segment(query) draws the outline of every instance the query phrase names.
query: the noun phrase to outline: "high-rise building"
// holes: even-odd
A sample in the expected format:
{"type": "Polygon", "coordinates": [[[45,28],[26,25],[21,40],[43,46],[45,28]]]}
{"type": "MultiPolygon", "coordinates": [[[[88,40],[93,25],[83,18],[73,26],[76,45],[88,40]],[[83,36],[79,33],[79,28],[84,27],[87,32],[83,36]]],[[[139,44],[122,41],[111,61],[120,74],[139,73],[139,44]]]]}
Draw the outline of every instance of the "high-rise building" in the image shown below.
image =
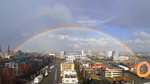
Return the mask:
{"type": "Polygon", "coordinates": [[[91,50],[88,50],[87,54],[88,56],[92,56],[92,54],[91,50]]]}
{"type": "Polygon", "coordinates": [[[66,54],[66,52],[65,51],[61,51],[60,54],[60,58],[63,59],[65,58],[66,54]]]}
{"type": "Polygon", "coordinates": [[[113,57],[114,51],[107,51],[107,53],[106,58],[109,59],[113,59],[113,57]]]}
{"type": "Polygon", "coordinates": [[[119,58],[119,51],[114,51],[113,60],[113,61],[117,61],[119,58]]]}
{"type": "Polygon", "coordinates": [[[119,56],[119,51],[107,51],[107,53],[106,58],[108,59],[115,60],[113,61],[118,60],[119,56]]]}
{"type": "Polygon", "coordinates": [[[81,56],[86,56],[86,55],[83,49],[81,52],[81,56]]]}

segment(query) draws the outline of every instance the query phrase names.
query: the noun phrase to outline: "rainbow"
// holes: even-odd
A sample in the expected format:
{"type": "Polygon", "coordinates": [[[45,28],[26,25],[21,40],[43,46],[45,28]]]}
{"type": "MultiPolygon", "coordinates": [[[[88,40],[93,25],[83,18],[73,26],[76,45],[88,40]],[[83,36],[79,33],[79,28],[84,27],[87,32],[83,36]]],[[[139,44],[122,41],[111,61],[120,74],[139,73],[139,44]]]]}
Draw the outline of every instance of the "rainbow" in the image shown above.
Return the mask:
{"type": "Polygon", "coordinates": [[[49,29],[35,35],[34,35],[26,40],[14,50],[16,51],[22,48],[29,43],[34,40],[47,33],[54,31],[65,29],[83,29],[96,32],[106,36],[110,38],[116,42],[122,45],[123,46],[125,46],[128,51],[134,56],[136,56],[136,53],[135,55],[134,51],[131,50],[127,45],[120,41],[116,38],[110,35],[99,30],[85,27],[77,26],[71,26],[67,27],[61,27],[49,29]]]}

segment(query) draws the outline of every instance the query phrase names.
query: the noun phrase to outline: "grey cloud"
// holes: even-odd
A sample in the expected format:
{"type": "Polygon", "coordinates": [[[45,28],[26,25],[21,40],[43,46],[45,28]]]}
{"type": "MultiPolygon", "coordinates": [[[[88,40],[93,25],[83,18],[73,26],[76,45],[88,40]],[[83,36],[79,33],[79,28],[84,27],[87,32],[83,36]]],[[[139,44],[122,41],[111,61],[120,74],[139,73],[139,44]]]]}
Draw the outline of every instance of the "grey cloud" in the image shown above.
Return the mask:
{"type": "Polygon", "coordinates": [[[150,34],[145,32],[141,32],[143,31],[139,32],[134,32],[134,36],[135,35],[141,38],[148,38],[149,39],[150,38],[150,34]]]}
{"type": "Polygon", "coordinates": [[[18,45],[26,39],[32,36],[33,35],[48,29],[58,27],[64,26],[68,26],[79,25],[72,17],[70,9],[65,6],[62,4],[50,1],[52,2],[50,3],[45,3],[48,1],[28,1],[24,0],[20,1],[21,0],[17,0],[13,1],[2,1],[1,5],[0,6],[1,13],[0,18],[0,31],[1,31],[0,35],[1,43],[0,45],[5,45],[5,47],[12,42],[11,45],[14,49],[15,48],[13,43],[15,43],[15,46],[18,45]],[[35,18],[36,15],[43,13],[43,15],[41,16],[36,17],[35,18]],[[31,34],[25,36],[26,33],[31,34]],[[33,18],[31,17],[35,17],[33,18]],[[21,22],[21,26],[20,24],[21,22]],[[17,38],[19,39],[16,39],[17,38]]]}
{"type": "MultiPolygon", "coordinates": [[[[150,23],[150,5],[149,7],[150,1],[148,0],[74,0],[76,1],[69,0],[65,0],[66,2],[63,1],[62,3],[63,3],[70,7],[79,8],[88,9],[86,10],[100,11],[104,12],[110,16],[114,17],[113,16],[117,17],[118,18],[112,21],[105,25],[118,27],[125,28],[149,28],[150,26],[149,21],[150,23]],[[75,4],[70,4],[67,2],[72,2],[75,4]]],[[[101,17],[100,15],[99,17],[101,17]]]]}

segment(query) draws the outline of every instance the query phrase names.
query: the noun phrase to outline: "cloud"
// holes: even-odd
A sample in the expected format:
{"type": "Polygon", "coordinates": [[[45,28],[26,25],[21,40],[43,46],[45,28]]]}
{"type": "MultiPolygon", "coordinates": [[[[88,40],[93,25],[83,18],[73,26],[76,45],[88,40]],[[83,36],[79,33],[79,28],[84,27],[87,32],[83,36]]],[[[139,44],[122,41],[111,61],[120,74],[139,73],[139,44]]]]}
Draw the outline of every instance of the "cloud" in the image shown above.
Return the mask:
{"type": "Polygon", "coordinates": [[[28,37],[31,36],[31,33],[22,33],[23,38],[24,37],[28,37]]]}
{"type": "Polygon", "coordinates": [[[143,31],[139,32],[134,32],[134,36],[135,35],[139,37],[146,38],[150,38],[150,34],[149,34],[145,32],[141,32],[143,31]]]}
{"type": "Polygon", "coordinates": [[[140,52],[149,52],[150,50],[150,39],[145,40],[141,39],[132,39],[134,40],[129,40],[125,42],[132,50],[140,52]]]}
{"type": "Polygon", "coordinates": [[[139,32],[133,32],[133,33],[135,36],[135,38],[131,40],[128,40],[125,42],[132,50],[140,52],[149,52],[150,50],[150,34],[143,31],[139,32]]]}
{"type": "Polygon", "coordinates": [[[5,42],[1,44],[0,45],[6,45],[11,44],[8,42],[12,42],[12,46],[14,46],[13,42],[14,43],[18,44],[18,45],[26,39],[31,37],[31,36],[46,30],[52,28],[60,27],[65,26],[75,26],[73,25],[79,26],[79,25],[74,19],[69,8],[62,4],[58,2],[48,1],[27,1],[21,1],[15,0],[13,1],[2,1],[2,2],[0,6],[1,12],[2,12],[0,16],[0,26],[1,30],[0,35],[0,39],[5,42]],[[11,40],[13,41],[8,41],[11,40]],[[30,34],[32,35],[29,35],[30,34]]]}
{"type": "Polygon", "coordinates": [[[22,50],[30,50],[41,51],[39,50],[43,51],[41,50],[49,51],[47,50],[56,51],[67,50],[65,51],[74,50],[82,50],[82,49],[86,50],[90,49],[94,50],[102,48],[106,48],[106,47],[110,49],[115,46],[116,48],[116,49],[121,47],[120,45],[116,44],[117,43],[111,40],[112,39],[104,38],[98,38],[100,39],[94,38],[88,38],[78,37],[74,37],[66,35],[62,35],[50,34],[51,35],[44,36],[37,39],[27,45],[22,48],[22,50]]]}
{"type": "Polygon", "coordinates": [[[116,9],[116,14],[118,17],[118,19],[111,22],[109,23],[112,25],[120,27],[129,28],[143,28],[141,29],[145,28],[149,28],[150,26],[149,21],[150,23],[150,9],[149,11],[150,7],[149,5],[150,1],[148,0],[143,0],[145,1],[141,0],[143,1],[139,0],[138,1],[136,0],[126,0],[124,1],[120,1],[116,2],[117,10],[116,9]]]}
{"type": "Polygon", "coordinates": [[[78,23],[82,24],[80,25],[91,26],[97,26],[101,24],[104,24],[110,22],[114,19],[116,18],[114,17],[110,17],[112,18],[108,17],[106,17],[108,18],[104,17],[100,19],[95,19],[85,16],[87,17],[83,16],[85,17],[79,17],[78,23]]]}
{"type": "MultiPolygon", "coordinates": [[[[74,0],[64,0],[60,2],[67,5],[67,7],[74,8],[82,8],[84,13],[84,15],[91,15],[93,19],[94,18],[103,17],[97,12],[103,12],[110,16],[117,16],[117,19],[113,19],[113,21],[105,23],[108,24],[106,25],[112,27],[128,28],[143,29],[148,29],[150,26],[149,21],[150,23],[150,8],[149,3],[150,5],[150,0],[112,0],[114,1],[108,0],[78,0],[72,1],[74,0]],[[84,9],[89,11],[93,13],[85,12],[84,9]],[[75,3],[73,4],[68,4],[70,3],[75,3]],[[97,14],[97,16],[94,15],[97,14]]],[[[79,11],[77,14],[80,13],[79,11]]]]}

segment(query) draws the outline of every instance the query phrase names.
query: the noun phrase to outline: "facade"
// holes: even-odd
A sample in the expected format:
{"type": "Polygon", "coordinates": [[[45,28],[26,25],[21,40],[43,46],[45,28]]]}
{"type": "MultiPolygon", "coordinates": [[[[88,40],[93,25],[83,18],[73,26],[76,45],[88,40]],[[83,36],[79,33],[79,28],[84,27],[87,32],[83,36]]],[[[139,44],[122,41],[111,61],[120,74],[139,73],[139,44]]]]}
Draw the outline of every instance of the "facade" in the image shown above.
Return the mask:
{"type": "Polygon", "coordinates": [[[113,51],[113,61],[117,61],[119,58],[119,51],[113,51]]]}
{"type": "Polygon", "coordinates": [[[105,72],[105,77],[115,78],[116,77],[122,77],[123,69],[115,68],[109,69],[107,68],[105,72]]]}
{"type": "Polygon", "coordinates": [[[10,63],[5,63],[5,67],[10,68],[14,69],[13,70],[14,75],[16,76],[20,76],[21,74],[21,66],[22,68],[21,63],[9,62],[10,63]]]}
{"type": "Polygon", "coordinates": [[[77,73],[74,71],[69,71],[71,70],[67,71],[64,71],[64,75],[63,73],[62,78],[63,76],[62,80],[62,84],[78,84],[78,82],[77,73]]]}
{"type": "Polygon", "coordinates": [[[87,55],[85,54],[84,50],[81,51],[81,56],[83,56],[83,57],[87,55]]]}
{"type": "Polygon", "coordinates": [[[61,71],[70,70],[74,70],[74,63],[62,63],[61,66],[61,71]]]}
{"type": "Polygon", "coordinates": [[[119,56],[118,59],[115,60],[119,61],[129,60],[129,57],[119,56]]]}
{"type": "Polygon", "coordinates": [[[83,69],[82,70],[84,79],[89,79],[87,78],[91,77],[92,74],[93,76],[94,72],[93,68],[89,67],[83,67],[83,69]]]}
{"type": "Polygon", "coordinates": [[[71,55],[67,56],[66,57],[66,61],[68,61],[72,62],[77,58],[75,56],[71,55]]]}
{"type": "Polygon", "coordinates": [[[60,66],[61,76],[63,76],[65,70],[66,71],[74,71],[75,69],[74,63],[72,62],[64,62],[66,63],[62,63],[60,66]]]}
{"type": "Polygon", "coordinates": [[[106,56],[107,59],[110,59],[114,61],[119,61],[120,59],[119,53],[121,52],[117,51],[107,51],[106,56]]]}
{"type": "Polygon", "coordinates": [[[4,68],[0,69],[0,74],[1,80],[1,84],[15,84],[15,77],[14,79],[13,69],[7,68],[4,68]]]}
{"type": "Polygon", "coordinates": [[[107,51],[106,56],[107,59],[113,59],[114,51],[107,51]]]}
{"type": "Polygon", "coordinates": [[[66,52],[65,51],[61,51],[60,54],[60,58],[63,59],[65,58],[66,52]]]}

